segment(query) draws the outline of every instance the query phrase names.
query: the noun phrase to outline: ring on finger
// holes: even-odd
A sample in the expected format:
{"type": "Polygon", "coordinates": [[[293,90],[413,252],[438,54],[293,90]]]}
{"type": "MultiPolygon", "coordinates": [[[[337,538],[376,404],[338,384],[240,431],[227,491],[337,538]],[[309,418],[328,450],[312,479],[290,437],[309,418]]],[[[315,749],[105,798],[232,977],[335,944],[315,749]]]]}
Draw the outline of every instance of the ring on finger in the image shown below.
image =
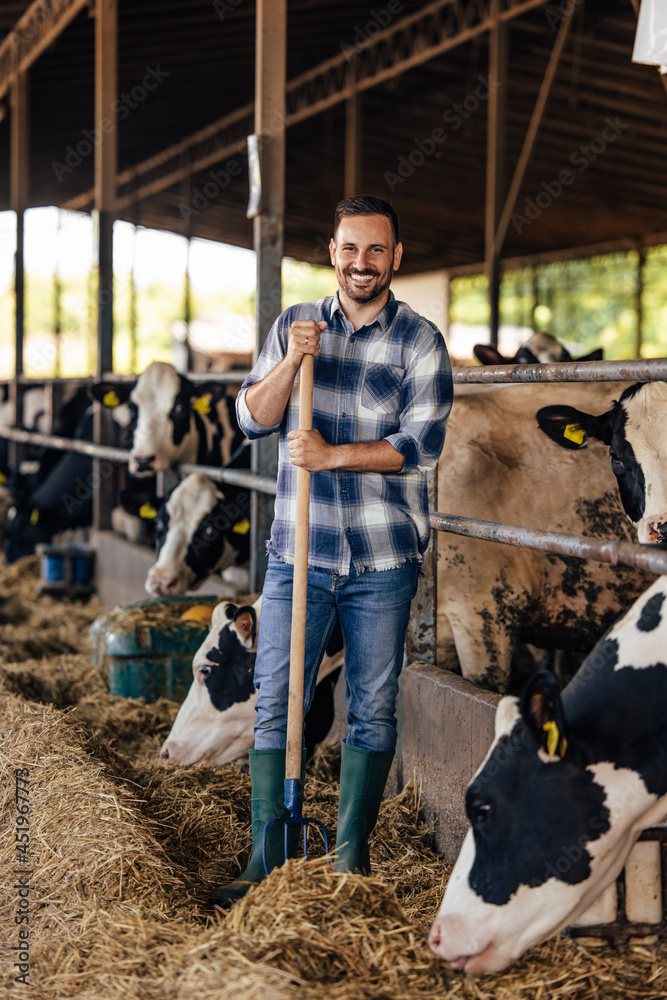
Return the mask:
{"type": "Polygon", "coordinates": [[[307,346],[309,342],[309,338],[305,338],[305,343],[307,346]]]}

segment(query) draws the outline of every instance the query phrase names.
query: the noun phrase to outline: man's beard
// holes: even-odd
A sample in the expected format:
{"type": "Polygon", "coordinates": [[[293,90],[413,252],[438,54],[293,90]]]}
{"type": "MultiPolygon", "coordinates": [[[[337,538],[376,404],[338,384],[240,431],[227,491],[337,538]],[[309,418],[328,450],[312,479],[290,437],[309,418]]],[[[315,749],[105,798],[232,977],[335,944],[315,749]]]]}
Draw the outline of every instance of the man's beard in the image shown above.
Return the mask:
{"type": "Polygon", "coordinates": [[[340,275],[337,275],[340,284],[348,297],[353,301],[359,303],[369,303],[382,296],[390,287],[392,276],[392,270],[387,275],[383,281],[380,272],[367,270],[363,271],[353,271],[354,274],[373,276],[367,286],[356,284],[350,276],[348,271],[341,271],[340,275]],[[380,277],[379,281],[373,280],[380,277]]]}

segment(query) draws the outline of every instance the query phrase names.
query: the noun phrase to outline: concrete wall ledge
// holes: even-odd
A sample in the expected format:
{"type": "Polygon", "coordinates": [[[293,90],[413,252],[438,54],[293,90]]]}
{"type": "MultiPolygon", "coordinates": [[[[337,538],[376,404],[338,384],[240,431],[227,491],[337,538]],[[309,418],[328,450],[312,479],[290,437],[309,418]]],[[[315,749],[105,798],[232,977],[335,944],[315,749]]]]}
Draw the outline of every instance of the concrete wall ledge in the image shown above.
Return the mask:
{"type": "Polygon", "coordinates": [[[434,822],[436,849],[448,860],[456,860],[468,826],[464,804],[467,785],[483,760],[494,738],[495,712],[501,696],[481,689],[459,676],[435,666],[417,662],[409,665],[403,670],[399,703],[399,738],[396,761],[396,792],[414,777],[421,786],[423,808],[427,819],[434,822]]]}

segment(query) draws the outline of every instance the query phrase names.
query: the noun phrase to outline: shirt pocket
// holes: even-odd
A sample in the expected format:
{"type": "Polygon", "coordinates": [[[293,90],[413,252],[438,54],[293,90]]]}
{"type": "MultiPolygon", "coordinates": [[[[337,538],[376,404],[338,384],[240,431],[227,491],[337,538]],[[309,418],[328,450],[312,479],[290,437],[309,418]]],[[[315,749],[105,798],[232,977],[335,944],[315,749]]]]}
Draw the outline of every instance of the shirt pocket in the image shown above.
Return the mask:
{"type": "Polygon", "coordinates": [[[397,414],[400,410],[400,394],[405,371],[401,366],[382,364],[370,364],[367,369],[361,393],[361,405],[368,409],[387,414],[397,414]]]}

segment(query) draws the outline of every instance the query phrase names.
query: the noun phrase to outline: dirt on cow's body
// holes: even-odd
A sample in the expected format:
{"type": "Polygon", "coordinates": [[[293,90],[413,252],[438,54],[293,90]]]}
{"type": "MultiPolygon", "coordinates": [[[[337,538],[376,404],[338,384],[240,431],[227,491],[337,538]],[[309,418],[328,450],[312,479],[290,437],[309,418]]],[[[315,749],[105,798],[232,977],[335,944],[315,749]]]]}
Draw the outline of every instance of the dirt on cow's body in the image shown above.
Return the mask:
{"type": "MultiPolygon", "coordinates": [[[[13,659],[12,632],[19,622],[0,622],[0,722],[2,789],[0,928],[5,949],[0,975],[1,993],[12,1000],[78,998],[85,1000],[186,1000],[403,1000],[472,998],[602,1000],[667,997],[667,946],[636,944],[622,954],[606,947],[592,950],[561,936],[535,949],[506,973],[472,980],[449,970],[431,954],[425,941],[430,923],[439,906],[451,868],[433,849],[432,834],[422,815],[416,785],[384,801],[371,845],[372,877],[336,873],[327,865],[314,835],[310,860],[299,859],[276,871],[227,913],[207,909],[208,888],[237,876],[249,853],[249,777],[232,764],[219,768],[169,768],[157,753],[179,707],[170,701],[146,704],[109,695],[101,668],[93,667],[86,632],[99,607],[37,597],[38,574],[33,561],[0,571],[0,610],[10,604],[38,634],[41,651],[28,657],[25,639],[18,641],[13,659]],[[28,975],[13,962],[28,949],[28,975]]],[[[323,821],[332,840],[336,832],[338,746],[322,746],[309,768],[304,813],[323,821]]]]}

